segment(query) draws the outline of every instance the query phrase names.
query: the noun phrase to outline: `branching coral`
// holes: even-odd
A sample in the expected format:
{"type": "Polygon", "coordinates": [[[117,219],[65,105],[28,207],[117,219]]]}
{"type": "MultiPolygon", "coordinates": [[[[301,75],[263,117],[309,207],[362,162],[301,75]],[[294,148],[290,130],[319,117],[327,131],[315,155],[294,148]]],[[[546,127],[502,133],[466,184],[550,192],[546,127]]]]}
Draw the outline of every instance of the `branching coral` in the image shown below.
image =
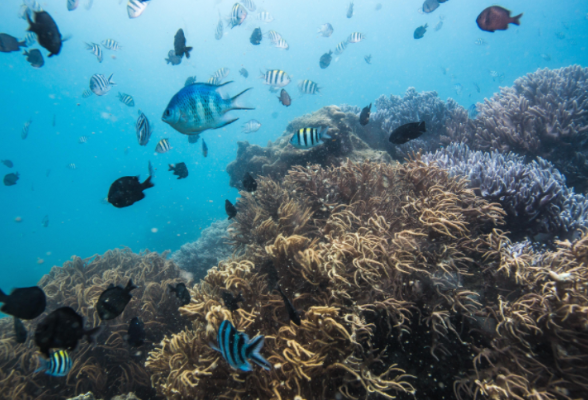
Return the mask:
{"type": "MultiPolygon", "coordinates": [[[[101,323],[94,306],[100,294],[111,284],[125,284],[130,278],[139,288],[133,291],[133,297],[120,317],[102,324],[104,328],[95,347],[82,342],[70,355],[74,363],[71,371],[66,378],[56,379],[42,373],[32,374],[37,367],[36,347],[31,337],[25,344],[16,344],[12,337],[12,326],[7,319],[0,320],[0,371],[10,371],[9,377],[0,376],[7,383],[0,386],[0,397],[15,399],[60,399],[91,391],[99,397],[113,396],[119,393],[133,391],[146,396],[152,395],[149,376],[144,366],[145,355],[153,344],[147,344],[138,349],[132,349],[124,340],[130,319],[137,316],[144,322],[149,343],[158,342],[164,334],[182,329],[186,322],[178,313],[179,301],[166,290],[168,284],[180,281],[180,270],[175,264],[165,259],[166,255],[147,252],[139,255],[127,250],[116,250],[85,260],[75,257],[60,267],[54,267],[38,284],[47,294],[47,313],[61,306],[69,306],[85,317],[87,326],[96,326],[101,323]]],[[[25,323],[29,332],[34,332],[34,321],[25,323]]]]}
{"type": "Polygon", "coordinates": [[[193,279],[198,282],[211,267],[217,265],[219,261],[229,257],[232,252],[232,248],[226,243],[227,229],[229,225],[229,221],[227,219],[213,222],[210,226],[203,230],[199,239],[194,242],[182,245],[180,249],[173,253],[171,258],[179,267],[193,274],[193,279]]]}
{"type": "Polygon", "coordinates": [[[588,151],[588,69],[576,65],[556,70],[542,69],[516,80],[512,88],[501,88],[501,92],[477,107],[479,113],[476,119],[472,120],[466,125],[452,126],[444,140],[447,144],[451,142],[464,142],[474,149],[488,151],[497,150],[503,153],[512,152],[522,155],[541,157],[550,161],[566,176],[569,184],[582,191],[587,187],[588,165],[586,158],[588,151]]]}
{"type": "Polygon", "coordinates": [[[317,111],[294,119],[286,128],[282,135],[274,142],[269,142],[266,148],[244,142],[238,142],[237,158],[227,166],[227,171],[231,178],[230,185],[237,188],[242,189],[241,181],[245,172],[249,172],[254,176],[263,175],[278,179],[284,176],[290,168],[296,165],[319,164],[323,166],[338,165],[347,158],[356,161],[361,161],[366,159],[389,162],[391,157],[382,149],[369,143],[369,136],[363,135],[364,130],[359,124],[357,115],[350,111],[342,111],[338,106],[327,106],[317,111]],[[328,127],[328,134],[332,139],[328,140],[323,144],[307,150],[299,150],[290,145],[289,141],[296,130],[308,127],[328,127]]]}
{"type": "Polygon", "coordinates": [[[570,236],[580,228],[588,228],[588,200],[582,195],[575,194],[573,189],[567,188],[564,177],[547,161],[540,158],[527,164],[524,163],[524,157],[511,153],[504,155],[497,152],[487,153],[479,151],[472,151],[464,144],[453,144],[435,152],[423,155],[423,160],[428,163],[435,163],[441,167],[446,168],[452,176],[465,177],[477,194],[490,201],[499,202],[507,213],[508,229],[517,233],[536,235],[542,233],[551,235],[570,236]]]}
{"type": "Polygon", "coordinates": [[[394,353],[387,348],[401,342],[412,331],[426,332],[426,324],[438,334],[428,336],[433,356],[442,351],[452,332],[457,335],[456,318],[472,318],[481,309],[477,293],[453,283],[460,277],[471,275],[476,263],[494,245],[492,229],[503,222],[504,212],[496,205],[476,196],[463,180],[452,178],[440,168],[413,159],[402,167],[370,162],[356,163],[348,161],[339,167],[295,167],[281,182],[262,176],[255,194],[244,194],[231,234],[234,245],[244,251],[240,258],[219,263],[194,289],[193,302],[180,310],[192,323],[192,328],[168,338],[151,354],[146,364],[152,373],[152,382],[158,393],[170,399],[254,397],[284,399],[299,396],[306,399],[334,398],[338,396],[355,399],[374,395],[390,399],[397,393],[414,393],[418,384],[405,370],[404,366],[393,363],[394,353]],[[230,319],[239,331],[267,336],[262,353],[275,367],[269,372],[258,369],[246,374],[235,372],[209,345],[223,319],[230,319]],[[281,297],[268,291],[266,263],[274,264],[282,287],[303,315],[301,326],[290,324],[281,297]],[[223,291],[242,294],[245,300],[240,309],[231,313],[220,298],[223,291]],[[418,315],[424,317],[420,325],[418,315]]]}

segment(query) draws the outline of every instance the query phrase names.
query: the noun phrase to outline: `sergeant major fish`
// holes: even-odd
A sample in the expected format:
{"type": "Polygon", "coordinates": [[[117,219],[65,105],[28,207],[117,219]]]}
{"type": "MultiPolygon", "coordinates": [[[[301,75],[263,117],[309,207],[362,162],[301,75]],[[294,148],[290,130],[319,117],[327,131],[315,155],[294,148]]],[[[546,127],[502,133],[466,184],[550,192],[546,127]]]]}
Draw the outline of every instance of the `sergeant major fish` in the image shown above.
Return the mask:
{"type": "Polygon", "coordinates": [[[299,89],[302,94],[313,94],[320,93],[320,88],[317,84],[317,83],[310,80],[300,80],[298,84],[299,89]]]}
{"type": "Polygon", "coordinates": [[[322,144],[325,139],[330,139],[331,137],[327,135],[328,128],[324,127],[319,130],[319,128],[306,127],[308,128],[302,128],[295,132],[292,136],[289,142],[291,145],[299,149],[303,149],[304,150],[312,148],[318,145],[322,144]]]}
{"type": "Polygon", "coordinates": [[[147,7],[149,3],[149,0],[129,0],[127,4],[127,10],[129,18],[133,19],[138,17],[144,12],[147,7]]]}
{"type": "Polygon", "coordinates": [[[256,10],[256,6],[254,2],[251,0],[242,0],[243,5],[250,11],[252,12],[256,10]]]}
{"type": "Polygon", "coordinates": [[[40,367],[34,371],[35,373],[43,371],[47,374],[52,376],[61,377],[67,376],[71,369],[73,364],[71,359],[67,351],[63,350],[58,350],[50,354],[48,360],[46,360],[40,356],[38,356],[40,367]]]}
{"type": "Polygon", "coordinates": [[[252,88],[248,88],[231,98],[223,98],[219,92],[220,88],[230,83],[230,81],[218,86],[203,83],[197,83],[183,88],[173,96],[163,114],[162,120],[181,133],[190,135],[197,134],[208,129],[217,129],[223,127],[236,121],[238,118],[229,119],[224,115],[231,110],[253,110],[254,108],[246,107],[239,103],[239,98],[252,88]]]}
{"type": "Polygon", "coordinates": [[[107,49],[117,51],[121,49],[121,47],[119,43],[115,40],[111,39],[107,39],[101,42],[102,46],[106,48],[107,49]]]}
{"type": "Polygon", "coordinates": [[[275,88],[280,88],[284,87],[289,84],[291,80],[287,73],[281,70],[269,70],[262,74],[259,78],[264,80],[264,84],[269,85],[275,88]]]}
{"type": "Polygon", "coordinates": [[[222,38],[224,35],[224,25],[222,20],[219,14],[219,21],[216,28],[215,33],[215,39],[218,40],[222,39],[222,38]]]}
{"type": "Polygon", "coordinates": [[[103,60],[103,56],[102,51],[99,44],[93,43],[85,43],[86,47],[86,49],[90,51],[91,53],[95,55],[100,64],[103,60]]]}
{"type": "Polygon", "coordinates": [[[150,125],[148,118],[139,110],[139,116],[136,122],[135,126],[137,139],[140,146],[144,146],[148,144],[150,138],[153,132],[153,130],[150,125]]]}
{"type": "Polygon", "coordinates": [[[260,335],[250,340],[247,334],[237,331],[232,324],[228,320],[224,320],[221,324],[217,336],[217,340],[218,346],[210,345],[213,349],[221,353],[223,357],[229,364],[232,368],[247,372],[253,369],[249,361],[250,360],[266,370],[272,370],[272,365],[259,353],[264,343],[264,336],[260,335]]]}
{"type": "Polygon", "coordinates": [[[102,96],[109,93],[112,85],[116,85],[116,83],[112,81],[112,73],[107,80],[104,75],[100,74],[94,74],[90,80],[90,88],[92,92],[98,96],[102,96]]]}
{"type": "Polygon", "coordinates": [[[265,11],[260,11],[257,15],[257,20],[261,21],[265,23],[269,23],[273,21],[274,19],[274,18],[269,12],[265,11]]]}
{"type": "Polygon", "coordinates": [[[354,32],[352,33],[351,33],[347,40],[348,43],[357,43],[363,40],[365,40],[365,35],[359,32],[354,32]]]}
{"type": "Polygon", "coordinates": [[[131,95],[119,92],[118,95],[119,101],[120,101],[124,104],[130,107],[134,107],[135,105],[133,97],[131,95]]]}
{"type": "Polygon", "coordinates": [[[161,139],[156,146],[155,151],[158,153],[162,154],[168,152],[171,148],[169,141],[169,139],[165,138],[163,139],[161,139]]]}
{"type": "Polygon", "coordinates": [[[231,27],[231,29],[242,24],[245,20],[248,14],[246,10],[241,4],[237,3],[235,3],[232,8],[231,13],[229,19],[229,24],[231,27]]]}
{"type": "Polygon", "coordinates": [[[347,41],[343,41],[338,44],[335,49],[335,54],[337,55],[341,55],[346,48],[347,46],[347,41]]]}

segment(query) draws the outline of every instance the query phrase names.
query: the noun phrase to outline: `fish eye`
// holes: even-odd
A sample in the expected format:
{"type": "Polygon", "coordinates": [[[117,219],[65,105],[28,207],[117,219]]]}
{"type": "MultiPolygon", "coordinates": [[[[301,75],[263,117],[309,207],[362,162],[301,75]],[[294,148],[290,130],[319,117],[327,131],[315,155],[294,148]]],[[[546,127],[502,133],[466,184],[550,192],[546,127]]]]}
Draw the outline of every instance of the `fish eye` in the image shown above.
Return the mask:
{"type": "Polygon", "coordinates": [[[168,108],[165,112],[165,116],[168,116],[168,118],[171,114],[171,112],[168,108]]]}

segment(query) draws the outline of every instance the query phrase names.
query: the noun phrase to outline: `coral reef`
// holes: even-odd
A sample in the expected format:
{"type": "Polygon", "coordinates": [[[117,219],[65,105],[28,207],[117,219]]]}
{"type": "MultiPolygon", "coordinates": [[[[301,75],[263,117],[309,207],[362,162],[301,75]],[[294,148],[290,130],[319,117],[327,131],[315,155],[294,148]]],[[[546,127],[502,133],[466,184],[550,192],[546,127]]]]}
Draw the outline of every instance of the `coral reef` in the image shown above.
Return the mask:
{"type": "Polygon", "coordinates": [[[390,155],[366,141],[366,135],[358,136],[365,131],[359,124],[357,115],[352,112],[343,112],[338,106],[327,106],[313,113],[302,116],[293,120],[279,138],[274,142],[269,142],[266,148],[244,142],[238,142],[237,158],[227,166],[227,171],[230,176],[230,185],[235,188],[242,189],[241,181],[245,172],[249,172],[255,177],[259,175],[266,175],[278,179],[284,176],[291,167],[297,165],[318,164],[323,166],[338,165],[347,158],[353,161],[361,161],[367,159],[387,162],[391,161],[390,155]],[[289,141],[294,132],[301,128],[310,127],[325,127],[329,128],[328,134],[332,139],[327,141],[323,144],[307,150],[299,150],[290,145],[289,141]]]}
{"type": "Polygon", "coordinates": [[[109,398],[117,394],[133,391],[144,399],[153,395],[149,377],[144,365],[147,351],[163,338],[164,333],[177,332],[184,328],[187,322],[178,312],[179,302],[176,297],[168,293],[166,285],[180,281],[180,270],[173,262],[166,260],[166,254],[161,255],[147,251],[139,255],[126,249],[112,251],[85,260],[75,257],[60,267],[53,267],[50,273],[44,276],[39,283],[47,295],[47,313],[61,306],[69,306],[85,317],[87,326],[97,326],[101,323],[94,306],[100,294],[111,284],[125,284],[130,278],[139,288],[132,291],[133,297],[121,316],[111,321],[102,322],[104,328],[97,341],[97,345],[92,346],[83,342],[70,354],[74,365],[66,378],[57,378],[41,373],[34,374],[37,364],[36,347],[32,338],[35,321],[40,321],[46,314],[25,324],[30,336],[25,344],[15,344],[13,337],[12,322],[9,318],[0,319],[0,399],[61,399],[92,391],[96,397],[109,398]],[[133,349],[125,341],[129,320],[137,315],[145,324],[147,342],[141,347],[133,349]]]}
{"type": "Polygon", "coordinates": [[[524,157],[512,153],[502,154],[495,151],[491,153],[470,150],[466,144],[453,144],[434,153],[425,154],[422,158],[426,163],[435,163],[441,167],[447,169],[452,176],[465,177],[476,193],[489,201],[500,203],[507,214],[507,227],[511,232],[534,235],[541,233],[563,237],[574,233],[580,228],[588,228],[588,200],[582,195],[577,194],[566,186],[565,179],[551,163],[541,158],[525,165],[524,157]]]}
{"type": "Polygon", "coordinates": [[[230,222],[227,220],[214,221],[210,226],[203,230],[199,239],[194,242],[182,245],[181,248],[172,254],[171,259],[181,268],[193,274],[193,279],[197,282],[206,275],[207,271],[212,267],[217,265],[219,261],[229,257],[232,253],[232,247],[225,242],[228,235],[227,230],[230,222]]]}
{"type": "Polygon", "coordinates": [[[497,150],[503,153],[511,152],[532,157],[541,157],[551,162],[566,176],[568,184],[583,192],[588,188],[588,163],[586,159],[588,155],[588,69],[575,65],[555,70],[540,69],[516,80],[513,87],[502,88],[499,93],[477,105],[478,115],[474,120],[449,127],[443,141],[447,144],[451,142],[462,142],[468,144],[472,149],[488,151],[497,150]]]}
{"type": "Polygon", "coordinates": [[[465,112],[467,118],[467,111],[450,98],[445,102],[439,99],[436,91],[418,93],[415,88],[409,87],[403,97],[392,95],[389,98],[383,95],[376,99],[375,104],[377,111],[371,115],[371,124],[380,125],[379,142],[376,148],[387,149],[395,159],[402,160],[414,152],[421,150],[425,152],[435,150],[441,146],[441,136],[446,136],[446,126],[448,122],[460,116],[465,112]],[[389,143],[388,139],[391,132],[398,127],[407,123],[425,120],[427,133],[421,138],[399,146],[389,143]]]}
{"type": "Polygon", "coordinates": [[[464,180],[450,177],[446,171],[417,159],[402,165],[348,161],[337,167],[295,167],[281,180],[260,176],[256,193],[244,193],[231,232],[233,245],[244,253],[238,258],[222,262],[194,287],[192,303],[179,309],[192,323],[192,328],[165,338],[146,360],[153,384],[159,394],[169,399],[244,398],[306,399],[345,398],[393,398],[396,394],[407,398],[419,392],[419,398],[440,398],[451,395],[451,387],[437,382],[450,382],[473,352],[461,343],[468,336],[467,321],[483,310],[479,293],[461,284],[477,272],[481,261],[503,235],[494,228],[503,223],[505,214],[500,207],[475,195],[464,180]],[[263,334],[266,338],[262,354],[275,366],[272,371],[255,370],[245,374],[231,369],[226,361],[209,346],[221,322],[226,319],[250,335],[263,334]],[[297,309],[303,312],[301,326],[290,324],[280,294],[269,291],[267,279],[269,264],[274,265],[283,287],[297,309]],[[244,295],[243,307],[231,313],[224,305],[220,295],[225,291],[244,295]],[[433,363],[444,366],[435,370],[423,367],[433,363]]]}

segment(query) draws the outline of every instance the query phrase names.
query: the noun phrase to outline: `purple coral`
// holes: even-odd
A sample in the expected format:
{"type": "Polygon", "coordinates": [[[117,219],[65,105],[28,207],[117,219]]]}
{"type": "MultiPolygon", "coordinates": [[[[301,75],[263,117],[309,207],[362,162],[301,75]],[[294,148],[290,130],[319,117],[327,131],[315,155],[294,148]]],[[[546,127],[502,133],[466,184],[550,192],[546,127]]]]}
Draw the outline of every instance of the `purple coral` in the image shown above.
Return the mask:
{"type": "Polygon", "coordinates": [[[588,226],[588,200],[583,195],[575,194],[573,189],[567,187],[565,177],[549,162],[540,158],[527,164],[524,163],[524,157],[512,153],[502,154],[497,151],[491,153],[470,150],[466,144],[453,144],[445,148],[423,155],[423,160],[427,163],[435,162],[440,166],[447,169],[451,175],[466,177],[477,194],[488,200],[500,203],[508,215],[507,220],[510,230],[523,233],[536,234],[563,235],[572,234],[579,228],[588,226]]]}

